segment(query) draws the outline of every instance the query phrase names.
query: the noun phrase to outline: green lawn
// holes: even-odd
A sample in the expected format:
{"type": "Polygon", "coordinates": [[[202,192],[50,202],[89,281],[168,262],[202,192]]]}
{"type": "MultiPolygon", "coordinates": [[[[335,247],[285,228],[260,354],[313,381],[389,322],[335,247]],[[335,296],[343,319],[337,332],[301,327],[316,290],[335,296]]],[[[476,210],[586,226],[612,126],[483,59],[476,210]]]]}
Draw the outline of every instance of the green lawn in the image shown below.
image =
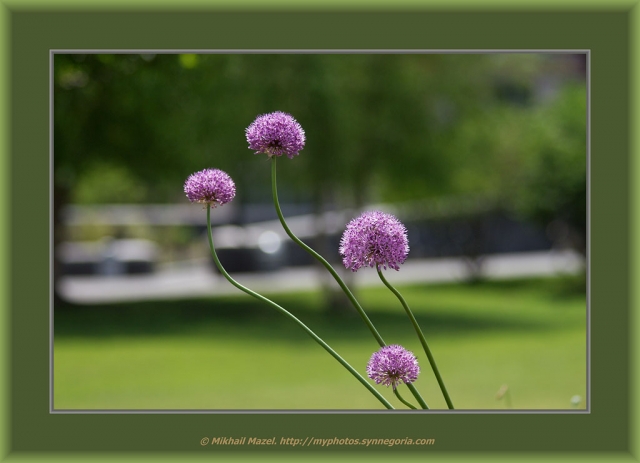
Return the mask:
{"type": "MultiPolygon", "coordinates": [[[[227,298],[151,302],[88,307],[72,306],[55,311],[54,384],[54,408],[59,409],[381,409],[382,405],[357,381],[294,323],[264,304],[243,295],[227,298]]],[[[454,404],[459,409],[505,409],[508,403],[495,397],[502,384],[508,385],[513,409],[569,409],[572,395],[586,396],[586,301],[584,290],[577,292],[569,279],[543,279],[466,285],[420,285],[399,287],[424,330],[454,404]]],[[[338,316],[325,313],[318,293],[273,294],[269,297],[297,315],[364,376],[369,355],[379,347],[356,313],[338,316]]],[[[359,290],[358,298],[387,343],[400,343],[417,354],[422,370],[416,386],[431,408],[447,408],[425,356],[401,305],[385,287],[359,290]]],[[[404,408],[389,389],[376,386],[396,408],[404,408]]],[[[404,398],[415,401],[406,388],[401,388],[404,398]]]]}

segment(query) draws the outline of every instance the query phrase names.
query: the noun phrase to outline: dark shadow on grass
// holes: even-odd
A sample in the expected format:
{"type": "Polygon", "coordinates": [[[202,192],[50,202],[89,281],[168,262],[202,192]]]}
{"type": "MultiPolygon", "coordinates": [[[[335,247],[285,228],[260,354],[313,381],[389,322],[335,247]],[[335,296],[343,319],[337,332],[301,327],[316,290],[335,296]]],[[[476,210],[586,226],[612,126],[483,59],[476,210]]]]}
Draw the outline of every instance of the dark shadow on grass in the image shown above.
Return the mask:
{"type": "Polygon", "coordinates": [[[498,291],[503,294],[526,292],[539,292],[554,300],[568,300],[573,298],[586,296],[587,289],[585,273],[579,273],[575,275],[567,275],[538,278],[524,278],[500,280],[482,280],[476,281],[444,283],[431,286],[422,284],[412,285],[413,284],[405,285],[401,289],[416,289],[428,292],[432,287],[445,288],[449,287],[451,288],[472,289],[475,291],[498,291]]]}
{"type": "MultiPolygon", "coordinates": [[[[170,334],[189,334],[221,337],[248,336],[262,341],[272,339],[297,341],[309,339],[296,323],[264,304],[249,298],[232,298],[145,302],[91,306],[67,305],[55,307],[54,330],[56,338],[70,337],[155,336],[170,334]]],[[[443,335],[463,336],[473,333],[527,332],[553,329],[556,325],[520,318],[508,318],[487,314],[468,315],[444,314],[439,310],[434,314],[417,314],[416,317],[426,336],[443,335]]],[[[373,337],[356,313],[345,316],[328,315],[311,299],[289,295],[274,298],[326,341],[370,338],[375,343],[373,337]]],[[[368,310],[369,316],[388,344],[414,335],[413,328],[404,312],[399,307],[397,312],[368,310]]]]}

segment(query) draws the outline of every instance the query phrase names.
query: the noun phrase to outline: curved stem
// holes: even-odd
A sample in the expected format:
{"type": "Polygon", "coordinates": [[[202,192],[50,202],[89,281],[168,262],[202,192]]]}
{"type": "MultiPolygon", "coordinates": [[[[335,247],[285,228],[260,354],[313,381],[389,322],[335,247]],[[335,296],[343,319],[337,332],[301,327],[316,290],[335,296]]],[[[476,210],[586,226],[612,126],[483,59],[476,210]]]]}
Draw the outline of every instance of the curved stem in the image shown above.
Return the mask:
{"type": "MultiPolygon", "coordinates": [[[[347,286],[329,263],[320,255],[300,240],[291,230],[284,219],[278,198],[278,191],[276,177],[276,156],[271,156],[271,192],[273,196],[273,203],[281,223],[284,230],[295,243],[310,254],[328,270],[347,296],[377,341],[381,348],[387,345],[386,344],[365,312],[347,286]]],[[[429,408],[417,389],[411,384],[407,384],[407,386],[422,408],[428,410],[429,408]]]]}
{"type": "Polygon", "coordinates": [[[207,223],[208,237],[211,253],[216,265],[220,271],[231,284],[246,293],[270,305],[297,323],[303,329],[319,344],[342,365],[360,382],[388,409],[395,409],[367,380],[366,380],[348,363],[299,319],[277,304],[263,296],[245,287],[233,279],[227,272],[222,265],[215,251],[212,235],[210,216],[211,205],[207,203],[207,223]]]}
{"type": "Polygon", "coordinates": [[[396,396],[403,404],[412,409],[416,410],[417,408],[410,403],[404,399],[403,399],[399,393],[396,388],[393,388],[393,391],[396,396]]]}
{"type": "Polygon", "coordinates": [[[324,266],[328,270],[349,299],[371,331],[381,347],[386,345],[383,339],[374,326],[354,296],[331,265],[320,255],[310,247],[300,240],[289,228],[285,220],[280,207],[277,193],[276,170],[276,156],[272,156],[272,191],[273,199],[276,211],[282,225],[288,236],[297,244],[310,254],[324,266]]]}
{"type": "Polygon", "coordinates": [[[410,319],[418,336],[432,368],[449,409],[454,409],[453,405],[443,381],[434,358],[429,348],[423,333],[418,323],[408,305],[401,294],[387,281],[380,270],[377,270],[378,274],[382,282],[394,293],[401,303],[410,319]]]}

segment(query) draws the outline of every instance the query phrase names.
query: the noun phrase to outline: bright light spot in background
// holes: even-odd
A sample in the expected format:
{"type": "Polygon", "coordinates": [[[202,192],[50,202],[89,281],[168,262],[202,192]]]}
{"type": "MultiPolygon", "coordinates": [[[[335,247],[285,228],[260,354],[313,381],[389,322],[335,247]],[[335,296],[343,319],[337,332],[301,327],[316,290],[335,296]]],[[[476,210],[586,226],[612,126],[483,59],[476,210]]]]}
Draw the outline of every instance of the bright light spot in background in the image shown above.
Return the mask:
{"type": "Polygon", "coordinates": [[[280,249],[281,245],[281,240],[278,234],[273,231],[268,230],[261,233],[258,239],[258,246],[260,250],[266,253],[271,254],[276,253],[280,249]]]}
{"type": "Polygon", "coordinates": [[[179,61],[181,66],[186,69],[192,69],[194,68],[198,65],[199,59],[198,55],[192,54],[180,54],[179,57],[179,61]]]}

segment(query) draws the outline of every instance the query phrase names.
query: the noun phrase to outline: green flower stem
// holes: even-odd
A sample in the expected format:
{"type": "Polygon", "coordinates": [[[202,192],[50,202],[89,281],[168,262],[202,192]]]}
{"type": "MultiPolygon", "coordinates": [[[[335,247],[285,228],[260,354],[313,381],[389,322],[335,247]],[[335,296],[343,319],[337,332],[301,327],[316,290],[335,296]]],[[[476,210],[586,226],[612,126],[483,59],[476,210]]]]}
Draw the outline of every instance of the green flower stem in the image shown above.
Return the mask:
{"type": "Polygon", "coordinates": [[[263,296],[245,287],[233,279],[227,272],[222,265],[216,253],[213,241],[210,217],[211,206],[207,203],[207,221],[208,239],[212,256],[217,266],[220,271],[230,283],[242,291],[270,305],[297,323],[303,329],[319,344],[354,376],[361,383],[388,409],[395,409],[380,393],[347,362],[319,337],[309,328],[302,322],[289,312],[277,304],[263,296]]]}
{"type": "Polygon", "coordinates": [[[381,270],[378,269],[378,274],[382,282],[394,293],[401,303],[410,319],[413,325],[422,345],[439,384],[441,390],[449,409],[454,409],[453,405],[434,358],[429,348],[423,333],[418,323],[408,305],[401,294],[386,280],[381,270]]]}
{"type": "MultiPolygon", "coordinates": [[[[287,235],[297,244],[310,254],[324,266],[330,273],[349,299],[382,348],[386,345],[383,339],[352,293],[334,269],[324,258],[294,235],[288,226],[282,213],[279,203],[277,191],[277,184],[276,167],[277,157],[272,155],[272,194],[275,208],[280,221],[287,235]]],[[[429,408],[424,400],[412,384],[406,385],[424,410],[429,408]]]]}
{"type": "Polygon", "coordinates": [[[429,409],[429,408],[427,404],[421,396],[420,394],[414,386],[413,384],[406,384],[407,387],[418,402],[423,409],[429,409]]]}
{"type": "Polygon", "coordinates": [[[397,390],[398,389],[393,388],[393,391],[397,398],[404,404],[408,407],[415,410],[417,408],[401,397],[401,396],[397,390]]]}
{"type": "Polygon", "coordinates": [[[272,156],[272,191],[274,203],[277,214],[284,229],[288,236],[323,265],[328,270],[347,296],[362,318],[367,325],[381,347],[386,345],[383,339],[354,296],[330,264],[326,260],[310,247],[303,242],[291,231],[286,223],[279,204],[277,192],[276,171],[276,162],[277,156],[272,156]]]}

